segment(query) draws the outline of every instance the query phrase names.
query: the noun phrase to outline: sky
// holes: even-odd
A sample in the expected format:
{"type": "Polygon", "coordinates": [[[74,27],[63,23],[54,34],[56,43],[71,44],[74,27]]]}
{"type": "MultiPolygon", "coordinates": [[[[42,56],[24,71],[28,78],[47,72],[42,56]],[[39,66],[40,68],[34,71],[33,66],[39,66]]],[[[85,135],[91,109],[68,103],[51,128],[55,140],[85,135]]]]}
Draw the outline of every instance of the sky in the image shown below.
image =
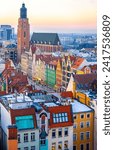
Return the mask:
{"type": "Polygon", "coordinates": [[[22,5],[24,2],[27,9],[27,17],[29,18],[30,28],[31,33],[34,32],[49,32],[68,33],[96,33],[97,17],[97,0],[0,0],[0,24],[8,24],[12,25],[15,29],[15,33],[17,30],[18,19],[20,15],[20,9],[22,5]]]}

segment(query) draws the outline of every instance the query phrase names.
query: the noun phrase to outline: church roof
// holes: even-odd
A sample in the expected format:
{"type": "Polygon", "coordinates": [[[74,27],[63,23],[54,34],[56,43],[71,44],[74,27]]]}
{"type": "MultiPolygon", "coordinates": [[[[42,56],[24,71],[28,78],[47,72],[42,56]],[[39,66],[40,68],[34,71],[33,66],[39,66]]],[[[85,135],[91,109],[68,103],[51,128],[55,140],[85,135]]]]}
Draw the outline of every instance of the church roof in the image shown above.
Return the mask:
{"type": "Polygon", "coordinates": [[[33,33],[31,38],[31,42],[41,44],[45,44],[54,45],[58,45],[58,43],[61,45],[59,38],[57,33],[33,33]]]}

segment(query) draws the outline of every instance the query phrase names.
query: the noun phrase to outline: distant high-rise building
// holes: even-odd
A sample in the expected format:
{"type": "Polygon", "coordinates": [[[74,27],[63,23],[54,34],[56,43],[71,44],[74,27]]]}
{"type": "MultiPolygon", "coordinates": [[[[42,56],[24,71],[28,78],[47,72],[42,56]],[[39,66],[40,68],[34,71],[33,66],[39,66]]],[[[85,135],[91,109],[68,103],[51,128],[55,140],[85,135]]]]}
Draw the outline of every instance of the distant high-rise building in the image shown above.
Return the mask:
{"type": "Polygon", "coordinates": [[[17,38],[18,46],[17,44],[18,58],[19,63],[21,59],[21,54],[24,53],[24,52],[29,50],[29,46],[30,34],[30,30],[29,21],[27,17],[27,10],[24,3],[23,3],[21,8],[20,11],[20,18],[18,20],[18,25],[17,38]]]}
{"type": "Polygon", "coordinates": [[[0,25],[0,40],[10,40],[14,38],[14,28],[11,27],[11,25],[0,25]]]}

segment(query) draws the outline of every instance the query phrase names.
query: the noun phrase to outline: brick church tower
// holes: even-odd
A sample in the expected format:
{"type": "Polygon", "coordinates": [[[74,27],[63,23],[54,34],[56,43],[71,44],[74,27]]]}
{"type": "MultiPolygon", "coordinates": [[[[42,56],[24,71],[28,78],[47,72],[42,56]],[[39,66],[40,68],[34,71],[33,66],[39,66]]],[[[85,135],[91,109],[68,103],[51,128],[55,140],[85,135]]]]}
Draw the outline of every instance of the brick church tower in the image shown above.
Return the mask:
{"type": "Polygon", "coordinates": [[[27,10],[24,3],[23,3],[21,8],[20,9],[20,18],[18,20],[18,28],[17,35],[17,39],[18,47],[17,45],[18,57],[18,62],[20,62],[21,58],[21,54],[25,52],[25,51],[29,51],[29,47],[30,35],[30,30],[29,21],[27,17],[27,10]]]}

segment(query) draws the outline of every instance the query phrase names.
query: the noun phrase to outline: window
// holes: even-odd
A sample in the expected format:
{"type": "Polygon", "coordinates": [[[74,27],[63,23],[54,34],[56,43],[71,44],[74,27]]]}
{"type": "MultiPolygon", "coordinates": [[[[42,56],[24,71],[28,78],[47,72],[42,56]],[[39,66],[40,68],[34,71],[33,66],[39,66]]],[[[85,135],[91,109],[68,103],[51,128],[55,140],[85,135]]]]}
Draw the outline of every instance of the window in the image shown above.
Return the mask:
{"type": "Polygon", "coordinates": [[[84,150],[84,145],[82,143],[80,146],[80,150],[84,150]]]}
{"type": "Polygon", "coordinates": [[[86,150],[90,150],[90,146],[88,142],[86,145],[86,150]]]}
{"type": "Polygon", "coordinates": [[[44,138],[45,139],[41,139],[40,142],[41,145],[45,145],[46,143],[46,139],[44,138]]]}
{"type": "Polygon", "coordinates": [[[74,124],[73,127],[75,130],[77,128],[77,124],[74,124]]]}
{"type": "Polygon", "coordinates": [[[67,122],[68,122],[68,114],[66,113],[59,113],[57,114],[53,114],[53,123],[67,122]]]}
{"type": "Polygon", "coordinates": [[[77,115],[72,116],[75,118],[73,119],[77,119],[77,115]]]}
{"type": "Polygon", "coordinates": [[[62,129],[58,129],[58,137],[62,137],[62,129]]]}
{"type": "Polygon", "coordinates": [[[41,124],[45,124],[45,120],[42,119],[41,122],[41,124]]]}
{"type": "Polygon", "coordinates": [[[69,72],[71,67],[69,66],[68,66],[67,69],[69,72]]]}
{"type": "Polygon", "coordinates": [[[65,128],[64,132],[64,136],[68,136],[68,128],[65,128]]]}
{"type": "Polygon", "coordinates": [[[35,141],[35,133],[33,133],[35,132],[31,133],[31,141],[35,141]]]}
{"type": "Polygon", "coordinates": [[[80,125],[81,128],[84,128],[84,122],[81,122],[80,125]]]}
{"type": "Polygon", "coordinates": [[[31,150],[35,150],[35,146],[31,146],[31,150]]]}
{"type": "Polygon", "coordinates": [[[24,147],[24,150],[28,150],[28,147],[24,147]]]}
{"type": "Polygon", "coordinates": [[[24,32],[24,37],[26,37],[26,32],[24,32]]]}
{"type": "Polygon", "coordinates": [[[89,139],[90,137],[90,132],[86,132],[86,139],[89,139]]]}
{"type": "Polygon", "coordinates": [[[18,134],[17,137],[18,143],[22,142],[20,140],[20,134],[18,134]]]}
{"type": "Polygon", "coordinates": [[[62,142],[59,142],[58,145],[58,150],[62,150],[62,142]]]}
{"type": "Polygon", "coordinates": [[[84,114],[81,114],[80,117],[82,120],[84,118],[84,114]]]}
{"type": "Polygon", "coordinates": [[[80,139],[83,140],[84,140],[84,133],[80,133],[80,139]]]}
{"type": "Polygon", "coordinates": [[[24,142],[28,142],[28,133],[25,133],[24,136],[24,142]]]}
{"type": "Polygon", "coordinates": [[[76,146],[73,146],[73,150],[77,150],[76,146]]]}
{"type": "Polygon", "coordinates": [[[52,130],[52,138],[56,138],[56,130],[54,130],[56,129],[52,130]]]}
{"type": "Polygon", "coordinates": [[[52,143],[52,147],[51,150],[56,150],[56,143],[52,143]]]}
{"type": "Polygon", "coordinates": [[[45,124],[45,116],[44,114],[41,118],[41,124],[45,124]]]}
{"type": "Polygon", "coordinates": [[[77,139],[77,134],[73,134],[73,141],[76,141],[77,139]]]}
{"type": "Polygon", "coordinates": [[[89,121],[87,122],[86,123],[87,128],[90,127],[90,122],[89,121]]]}
{"type": "Polygon", "coordinates": [[[68,150],[68,141],[65,141],[64,144],[64,150],[68,150]]]}
{"type": "Polygon", "coordinates": [[[87,118],[90,118],[90,114],[87,114],[87,118]]]}
{"type": "Polygon", "coordinates": [[[23,130],[30,129],[34,129],[34,120],[32,115],[27,115],[29,116],[19,116],[15,117],[15,119],[18,130],[23,130]]]}

